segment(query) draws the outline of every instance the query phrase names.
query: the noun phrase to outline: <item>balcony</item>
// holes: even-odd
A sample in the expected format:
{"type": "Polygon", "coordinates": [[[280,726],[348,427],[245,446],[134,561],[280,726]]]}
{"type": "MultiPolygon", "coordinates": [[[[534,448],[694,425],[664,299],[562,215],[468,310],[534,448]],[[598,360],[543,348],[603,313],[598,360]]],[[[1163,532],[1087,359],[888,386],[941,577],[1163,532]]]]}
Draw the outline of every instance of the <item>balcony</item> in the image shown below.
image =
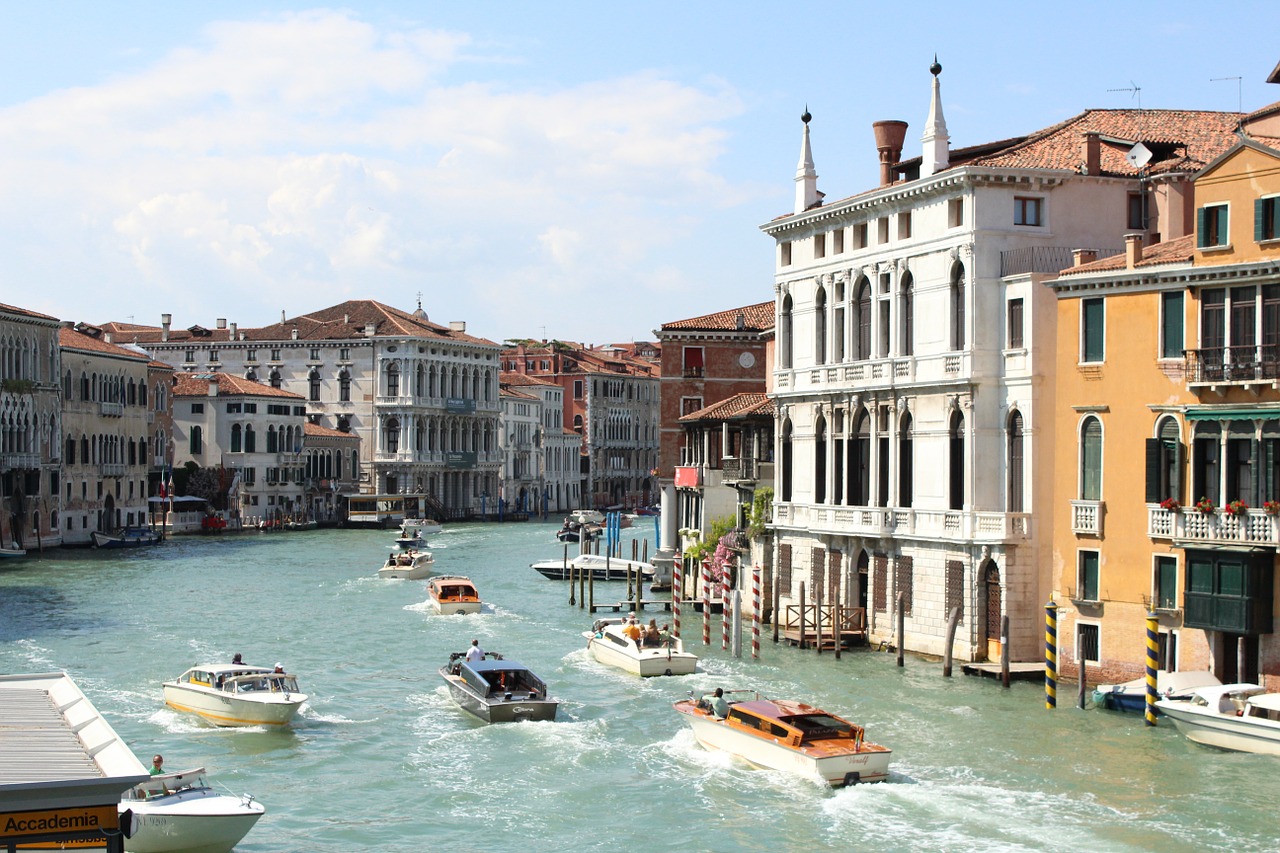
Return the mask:
{"type": "Polygon", "coordinates": [[[899,536],[960,543],[1013,543],[1027,541],[1031,535],[1031,515],[1022,513],[984,512],[885,507],[850,507],[791,503],[775,505],[775,524],[780,527],[801,528],[823,534],[885,538],[899,536]]]}
{"type": "Polygon", "coordinates": [[[1072,512],[1072,529],[1073,533],[1101,537],[1103,530],[1103,517],[1105,513],[1105,504],[1100,501],[1075,500],[1071,502],[1072,512]]]}
{"type": "Polygon", "coordinates": [[[101,463],[99,467],[102,476],[124,476],[127,472],[128,465],[122,462],[114,462],[110,463],[101,463]]]}
{"type": "Polygon", "coordinates": [[[99,406],[101,416],[111,416],[118,417],[124,415],[124,404],[119,402],[100,401],[99,406]]]}
{"type": "Polygon", "coordinates": [[[1188,387],[1245,386],[1260,384],[1269,384],[1280,387],[1280,345],[1265,345],[1259,346],[1217,347],[1185,351],[1186,373],[1188,387]]]}
{"type": "Polygon", "coordinates": [[[1280,546],[1280,519],[1261,510],[1250,510],[1241,515],[1232,515],[1224,512],[1202,513],[1193,509],[1175,511],[1162,509],[1157,505],[1148,505],[1148,536],[1154,539],[1164,539],[1195,543],[1211,544],[1280,546]]]}
{"type": "Polygon", "coordinates": [[[757,480],[759,464],[755,458],[724,457],[721,462],[722,478],[724,482],[753,482],[757,480]]]}
{"type": "Polygon", "coordinates": [[[40,467],[40,457],[38,453],[5,453],[0,456],[0,467],[6,470],[34,470],[40,467]]]}

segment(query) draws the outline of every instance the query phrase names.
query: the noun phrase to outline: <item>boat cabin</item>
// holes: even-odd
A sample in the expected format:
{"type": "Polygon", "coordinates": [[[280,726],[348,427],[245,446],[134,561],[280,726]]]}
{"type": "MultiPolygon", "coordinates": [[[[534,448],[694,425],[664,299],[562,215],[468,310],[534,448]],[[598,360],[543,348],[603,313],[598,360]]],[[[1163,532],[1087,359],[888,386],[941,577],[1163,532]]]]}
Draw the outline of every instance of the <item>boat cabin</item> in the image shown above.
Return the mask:
{"type": "Polygon", "coordinates": [[[487,659],[459,665],[456,660],[451,668],[452,673],[461,677],[471,691],[477,695],[510,700],[517,694],[525,694],[531,699],[545,696],[545,686],[530,670],[516,662],[499,659],[493,660],[487,659]]]}
{"type": "Polygon", "coordinates": [[[469,579],[460,577],[440,577],[431,581],[430,586],[432,596],[439,602],[474,602],[479,600],[478,591],[469,579]]]}
{"type": "Polygon", "coordinates": [[[123,801],[140,801],[173,794],[186,790],[201,789],[209,789],[205,768],[201,767],[177,773],[158,774],[126,791],[122,796],[123,801]]]}
{"type": "Polygon", "coordinates": [[[798,703],[760,700],[732,703],[726,720],[732,725],[758,733],[765,737],[775,738],[793,747],[811,745],[818,741],[851,739],[860,744],[863,736],[863,728],[809,706],[798,703]]]}
{"type": "Polygon", "coordinates": [[[178,679],[179,683],[185,683],[202,686],[233,693],[295,693],[300,692],[295,675],[275,672],[268,667],[244,666],[227,666],[223,667],[194,668],[186,672],[178,679]]]}

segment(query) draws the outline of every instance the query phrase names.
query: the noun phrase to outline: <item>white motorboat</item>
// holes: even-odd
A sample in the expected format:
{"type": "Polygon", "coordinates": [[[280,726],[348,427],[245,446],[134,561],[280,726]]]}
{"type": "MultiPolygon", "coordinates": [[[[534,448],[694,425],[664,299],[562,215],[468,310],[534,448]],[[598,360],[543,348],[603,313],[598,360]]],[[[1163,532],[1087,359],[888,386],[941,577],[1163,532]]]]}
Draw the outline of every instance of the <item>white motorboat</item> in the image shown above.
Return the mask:
{"type": "Polygon", "coordinates": [[[570,568],[574,577],[584,571],[590,571],[593,581],[605,581],[626,580],[629,573],[634,575],[638,570],[647,581],[652,581],[655,571],[653,565],[647,562],[624,560],[593,554],[580,554],[567,560],[559,559],[535,562],[530,566],[551,580],[567,580],[571,578],[570,568]]]}
{"type": "Polygon", "coordinates": [[[437,576],[428,581],[428,599],[431,607],[436,613],[447,614],[472,614],[481,612],[482,603],[478,591],[470,579],[462,576],[437,576]]]}
{"type": "Polygon", "coordinates": [[[595,622],[592,631],[583,632],[588,650],[597,661],[643,677],[669,675],[683,675],[695,672],[698,659],[695,654],[684,652],[680,638],[670,636],[664,641],[656,640],[648,641],[642,630],[639,641],[627,636],[626,619],[600,619],[595,622]]]}
{"type": "Polygon", "coordinates": [[[1173,720],[1179,731],[1194,742],[1224,749],[1280,756],[1280,693],[1270,693],[1260,685],[1248,683],[1236,683],[1202,688],[1195,691],[1190,700],[1184,701],[1162,699],[1155,704],[1163,714],[1173,720]]]}
{"type": "Polygon", "coordinates": [[[265,808],[250,795],[237,796],[219,793],[209,786],[204,767],[178,773],[160,774],[126,791],[119,806],[122,827],[131,816],[131,833],[124,843],[125,853],[227,853],[239,843],[265,813],[265,808]]]}
{"type": "Polygon", "coordinates": [[[387,561],[377,572],[378,577],[394,579],[421,579],[431,575],[434,563],[433,556],[430,552],[411,549],[398,553],[394,553],[389,556],[387,561]]]}
{"type": "Polygon", "coordinates": [[[569,515],[568,520],[577,524],[584,524],[603,525],[606,519],[605,515],[601,511],[590,509],[573,510],[569,515]]]}
{"type": "Polygon", "coordinates": [[[754,766],[806,775],[817,775],[833,786],[882,781],[888,778],[891,749],[865,741],[863,728],[812,706],[797,701],[764,699],[753,691],[730,691],[725,693],[727,711],[722,718],[714,713],[714,705],[706,697],[683,700],[674,704],[675,709],[683,715],[695,737],[704,747],[726,751],[743,759],[754,766]],[[753,698],[734,701],[728,699],[745,693],[753,698]]]}
{"type": "Polygon", "coordinates": [[[423,547],[426,544],[421,535],[414,531],[409,533],[404,533],[395,540],[397,546],[403,550],[415,549],[423,547]]]}
{"type": "MultiPolygon", "coordinates": [[[[1103,684],[1096,687],[1092,693],[1095,706],[1111,710],[1144,713],[1146,701],[1146,682],[1144,677],[1117,684],[1103,684]]],[[[1161,669],[1157,674],[1157,690],[1158,698],[1187,701],[1198,688],[1222,685],[1221,681],[1208,670],[1189,670],[1170,672],[1161,669]]]]}
{"type": "Polygon", "coordinates": [[[482,659],[470,661],[465,659],[467,652],[455,652],[439,672],[449,687],[452,698],[460,707],[487,723],[533,720],[544,721],[554,719],[559,702],[548,697],[545,683],[524,665],[493,653],[486,653],[482,659]]]}
{"type": "Polygon", "coordinates": [[[163,689],[166,704],[180,711],[195,713],[217,726],[281,726],[289,724],[309,696],[299,691],[295,676],[268,668],[238,664],[206,664],[191,668],[174,681],[164,682],[163,689]]]}
{"type": "Polygon", "coordinates": [[[20,548],[16,546],[12,548],[7,548],[0,545],[0,559],[7,558],[17,558],[26,556],[27,553],[25,549],[20,548]]]}
{"type": "Polygon", "coordinates": [[[434,519],[422,518],[407,518],[402,521],[400,528],[400,535],[404,537],[408,536],[412,537],[416,534],[417,538],[441,533],[443,529],[442,525],[434,519]]]}

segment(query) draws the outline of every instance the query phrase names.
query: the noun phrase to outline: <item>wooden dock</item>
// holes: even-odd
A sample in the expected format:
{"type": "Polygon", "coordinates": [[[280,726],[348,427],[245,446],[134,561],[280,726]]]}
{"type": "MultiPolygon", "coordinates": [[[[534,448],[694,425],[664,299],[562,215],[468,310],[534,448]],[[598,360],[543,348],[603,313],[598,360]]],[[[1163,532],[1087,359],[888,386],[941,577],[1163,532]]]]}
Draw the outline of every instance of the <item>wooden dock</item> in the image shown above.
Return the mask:
{"type": "MultiPolygon", "coordinates": [[[[840,633],[841,648],[848,649],[855,645],[865,645],[867,641],[867,633],[862,630],[845,630],[840,633]]],[[[793,646],[798,646],[800,642],[800,632],[797,628],[779,630],[779,640],[793,646]]],[[[826,650],[834,650],[837,644],[828,627],[821,636],[821,649],[826,650]]],[[[819,647],[816,635],[812,627],[807,627],[805,634],[805,647],[815,649],[819,647]]]]}
{"type": "Polygon", "coordinates": [[[633,611],[642,612],[651,607],[670,612],[673,604],[668,600],[643,600],[638,604],[633,599],[614,603],[592,603],[589,609],[592,614],[601,611],[607,611],[616,613],[633,611]]]}
{"type": "MultiPolygon", "coordinates": [[[[1030,681],[1043,680],[1045,672],[1045,664],[1041,662],[1010,662],[1009,667],[1009,676],[1011,681],[1030,681]]],[[[1000,662],[978,662],[962,664],[962,670],[964,674],[1001,679],[1002,675],[1000,662]]]]}

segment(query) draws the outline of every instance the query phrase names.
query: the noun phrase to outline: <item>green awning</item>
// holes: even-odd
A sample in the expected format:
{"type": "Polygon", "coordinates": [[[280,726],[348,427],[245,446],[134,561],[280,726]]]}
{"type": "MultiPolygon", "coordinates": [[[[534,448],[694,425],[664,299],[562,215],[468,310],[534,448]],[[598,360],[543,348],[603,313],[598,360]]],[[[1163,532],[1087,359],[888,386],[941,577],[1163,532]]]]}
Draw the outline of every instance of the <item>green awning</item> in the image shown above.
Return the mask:
{"type": "Polygon", "coordinates": [[[1185,413],[1185,419],[1190,420],[1257,420],[1280,419],[1280,408],[1247,407],[1249,408],[1189,408],[1185,413]]]}

